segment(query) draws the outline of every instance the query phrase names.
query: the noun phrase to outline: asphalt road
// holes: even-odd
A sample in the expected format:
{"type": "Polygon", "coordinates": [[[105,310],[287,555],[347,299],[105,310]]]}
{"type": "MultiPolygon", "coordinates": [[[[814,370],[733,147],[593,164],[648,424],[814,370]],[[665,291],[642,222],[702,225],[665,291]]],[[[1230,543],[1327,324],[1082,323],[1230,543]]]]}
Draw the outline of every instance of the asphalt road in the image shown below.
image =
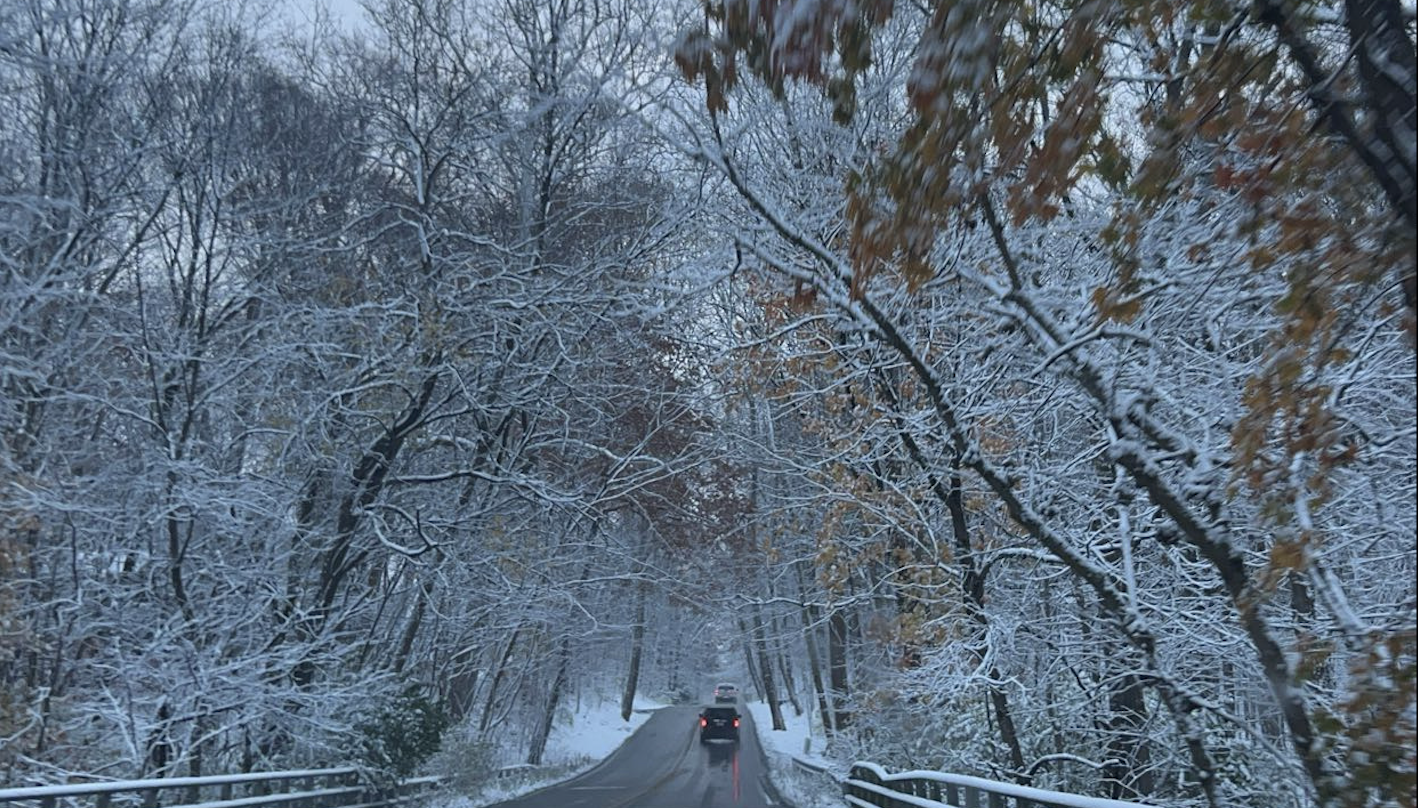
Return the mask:
{"type": "Polygon", "coordinates": [[[576,778],[509,802],[498,804],[497,808],[768,808],[782,805],[768,781],[766,764],[747,710],[740,708],[743,718],[740,744],[716,741],[701,745],[698,738],[698,706],[672,706],[657,711],[620,748],[596,768],[576,778]]]}

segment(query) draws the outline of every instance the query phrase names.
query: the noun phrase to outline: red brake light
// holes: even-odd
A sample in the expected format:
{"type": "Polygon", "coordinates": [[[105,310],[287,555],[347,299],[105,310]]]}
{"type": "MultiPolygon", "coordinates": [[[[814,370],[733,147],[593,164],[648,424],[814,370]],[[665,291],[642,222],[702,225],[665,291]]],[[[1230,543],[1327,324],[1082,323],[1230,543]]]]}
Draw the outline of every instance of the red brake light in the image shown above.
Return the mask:
{"type": "Polygon", "coordinates": [[[702,717],[701,716],[700,722],[700,726],[703,727],[707,726],[707,719],[702,717]]]}
{"type": "Polygon", "coordinates": [[[740,719],[736,717],[733,722],[733,726],[735,727],[739,727],[740,723],[740,719]]]}

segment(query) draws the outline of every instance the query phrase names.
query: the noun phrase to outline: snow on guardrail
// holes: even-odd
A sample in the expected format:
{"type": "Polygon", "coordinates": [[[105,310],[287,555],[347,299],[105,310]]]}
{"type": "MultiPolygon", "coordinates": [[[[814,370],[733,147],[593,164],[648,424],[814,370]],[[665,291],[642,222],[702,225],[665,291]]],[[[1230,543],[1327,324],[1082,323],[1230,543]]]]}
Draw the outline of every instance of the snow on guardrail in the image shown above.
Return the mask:
{"type": "Polygon", "coordinates": [[[95,795],[106,793],[137,792],[145,790],[213,786],[285,781],[306,778],[327,778],[357,776],[358,769],[351,767],[244,773],[191,777],[179,777],[63,784],[0,789],[0,802],[35,799],[42,797],[57,797],[95,795]]]}
{"type": "Polygon", "coordinates": [[[849,804],[861,808],[872,808],[887,804],[906,804],[920,808],[948,808],[960,802],[953,796],[942,802],[942,793],[953,795],[958,791],[975,792],[977,804],[981,793],[1011,799],[1011,807],[1025,805],[1041,808],[1156,808],[1142,803],[1078,795],[995,781],[973,776],[922,770],[916,770],[891,773],[879,765],[868,761],[859,761],[853,764],[850,774],[842,783],[844,794],[849,804]],[[892,802],[870,801],[872,795],[892,802]]]}
{"type": "Polygon", "coordinates": [[[412,778],[392,785],[373,783],[362,777],[361,771],[352,767],[282,771],[31,786],[0,789],[0,808],[18,805],[27,808],[66,808],[91,804],[96,808],[112,808],[115,804],[148,808],[255,808],[268,805],[282,808],[391,808],[420,798],[439,784],[441,777],[412,778]],[[235,793],[240,786],[245,794],[235,793]]]}

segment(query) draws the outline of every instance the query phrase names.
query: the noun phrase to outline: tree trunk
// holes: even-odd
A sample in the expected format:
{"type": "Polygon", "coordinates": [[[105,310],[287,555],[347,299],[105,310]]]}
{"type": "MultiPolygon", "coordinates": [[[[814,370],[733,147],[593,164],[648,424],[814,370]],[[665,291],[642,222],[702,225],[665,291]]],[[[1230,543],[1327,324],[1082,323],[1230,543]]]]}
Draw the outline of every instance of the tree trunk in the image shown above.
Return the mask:
{"type": "MultiPolygon", "coordinates": [[[[1108,764],[1102,770],[1106,792],[1113,799],[1131,800],[1151,795],[1154,785],[1148,740],[1142,733],[1147,717],[1142,680],[1133,672],[1117,673],[1117,666],[1130,663],[1129,655],[1122,649],[1115,649],[1106,655],[1108,671],[1108,764]]],[[[1123,579],[1130,587],[1134,578],[1131,548],[1133,539],[1130,512],[1133,495],[1130,489],[1122,489],[1117,494],[1119,539],[1116,545],[1105,548],[1102,555],[1109,564],[1123,566],[1123,579]]],[[[1126,594],[1130,598],[1135,595],[1129,590],[1126,594]]]]}
{"type": "MultiPolygon", "coordinates": [[[[968,528],[962,495],[962,485],[957,457],[952,462],[952,473],[945,499],[951,518],[954,544],[963,573],[962,586],[968,599],[967,605],[974,620],[979,627],[982,644],[986,642],[989,625],[985,607],[985,576],[976,566],[973,548],[969,540],[968,528]]],[[[1017,781],[1027,785],[1030,779],[1026,772],[1022,749],[1009,706],[1007,695],[998,685],[989,685],[989,697],[999,722],[1000,736],[1009,751],[1010,763],[1017,781]]],[[[988,672],[990,681],[998,682],[1004,679],[995,666],[991,665],[988,672]]],[[[980,648],[979,656],[983,659],[985,648],[980,648]]]]}
{"type": "Polygon", "coordinates": [[[635,624],[632,631],[632,641],[630,661],[621,701],[621,718],[628,722],[632,713],[634,699],[638,686],[638,680],[640,673],[645,629],[646,607],[646,584],[642,582],[637,585],[637,600],[635,624]]]}
{"type": "Polygon", "coordinates": [[[794,710],[795,716],[802,716],[803,709],[797,694],[797,686],[791,661],[791,655],[786,647],[787,639],[790,635],[786,629],[787,619],[775,615],[771,620],[770,624],[776,639],[773,646],[781,677],[781,687],[794,710]]]}
{"type": "MultiPolygon", "coordinates": [[[[334,515],[333,538],[320,553],[317,594],[305,617],[296,623],[297,634],[306,645],[313,644],[323,630],[349,574],[363,564],[370,552],[368,547],[358,548],[356,543],[363,520],[363,511],[378,498],[384,489],[388,474],[405,443],[424,424],[428,406],[442,374],[431,371],[422,381],[417,397],[403,408],[395,422],[363,452],[348,480],[349,493],[342,498],[334,515]]],[[[300,506],[297,534],[309,534],[319,529],[309,520],[317,512],[313,496],[320,490],[318,486],[308,491],[300,506]]],[[[317,673],[315,660],[305,658],[293,665],[291,679],[298,687],[304,689],[312,683],[317,673]]]]}
{"type": "Polygon", "coordinates": [[[833,728],[839,732],[849,726],[850,718],[846,705],[849,694],[847,659],[847,650],[848,624],[843,610],[834,608],[829,616],[828,623],[828,639],[829,643],[828,656],[831,710],[833,728]]]}
{"type": "Polygon", "coordinates": [[[789,702],[793,708],[795,716],[801,716],[804,711],[797,693],[797,685],[788,655],[780,646],[776,651],[783,682],[782,686],[789,702]]]}
{"type": "Polygon", "coordinates": [[[802,618],[805,626],[804,637],[807,648],[810,677],[825,735],[831,735],[835,730],[832,714],[828,704],[827,695],[822,676],[821,660],[817,644],[814,611],[804,605],[802,618]]]}
{"type": "MultiPolygon", "coordinates": [[[[985,655],[983,644],[988,633],[989,621],[985,608],[985,576],[976,561],[974,548],[970,541],[967,516],[963,503],[963,487],[959,454],[952,455],[948,485],[933,472],[924,452],[908,430],[904,421],[898,417],[896,422],[898,436],[904,448],[919,468],[927,473],[931,489],[936,498],[945,505],[950,516],[953,545],[962,576],[961,586],[966,599],[965,605],[979,629],[981,646],[971,648],[981,660],[985,655]]],[[[1009,749],[1010,762],[1017,781],[1026,785],[1031,778],[1026,774],[1022,749],[1008,703],[1007,692],[992,684],[989,688],[989,699],[999,721],[1000,737],[1009,749]]],[[[894,387],[884,384],[878,386],[893,405],[899,407],[894,387]]],[[[997,667],[991,664],[988,674],[990,681],[1003,681],[997,667]]]]}
{"type": "Polygon", "coordinates": [[[505,648],[491,682],[487,696],[484,703],[484,708],[479,721],[479,734],[486,733],[489,727],[495,703],[495,699],[500,685],[504,679],[508,665],[517,643],[521,629],[517,628],[512,634],[505,648]]]}
{"type": "MultiPolygon", "coordinates": [[[[825,735],[831,736],[835,729],[822,677],[821,659],[818,648],[816,627],[819,622],[817,608],[804,602],[800,609],[800,617],[803,627],[804,638],[807,650],[810,677],[825,735]]],[[[806,591],[801,565],[795,565],[798,590],[800,596],[806,591]]]]}
{"type": "MultiPolygon", "coordinates": [[[[751,681],[755,689],[760,695],[764,693],[764,688],[760,672],[753,651],[750,632],[741,618],[738,623],[742,639],[742,645],[747,670],[751,681]]],[[[744,698],[745,694],[741,692],[740,698],[744,698]]]]}
{"type": "MultiPolygon", "coordinates": [[[[1015,773],[1015,779],[1026,783],[1029,779],[1025,771],[1025,765],[1017,732],[1008,704],[1006,693],[999,686],[991,686],[989,690],[990,699],[999,722],[1000,735],[1009,751],[1011,765],[1015,773]]],[[[993,680],[998,680],[999,673],[992,665],[989,676],[993,680]]]]}
{"type": "Polygon", "coordinates": [[[566,683],[571,656],[571,639],[569,635],[563,639],[557,671],[550,690],[542,719],[536,728],[528,753],[527,764],[535,766],[541,764],[550,732],[566,683]]]}
{"type": "Polygon", "coordinates": [[[756,606],[753,615],[753,640],[758,652],[759,665],[764,697],[769,705],[773,730],[778,731],[787,730],[783,718],[771,661],[767,646],[763,622],[759,610],[756,606]]]}
{"type": "Polygon", "coordinates": [[[1110,686],[1109,701],[1110,714],[1108,724],[1110,735],[1107,748],[1109,763],[1103,770],[1106,794],[1110,799],[1127,800],[1144,799],[1151,795],[1155,786],[1147,739],[1142,733],[1148,715],[1143,695],[1143,683],[1137,675],[1129,673],[1114,679],[1110,686]]]}
{"type": "Polygon", "coordinates": [[[451,721],[456,724],[470,713],[472,707],[480,672],[476,665],[476,656],[473,645],[468,645],[453,656],[449,663],[450,670],[447,680],[446,708],[451,721]]]}
{"type": "Polygon", "coordinates": [[[432,588],[432,583],[426,580],[416,595],[415,607],[401,639],[394,662],[393,669],[395,673],[402,673],[406,664],[421,625],[425,610],[425,601],[430,595],[432,588]]]}

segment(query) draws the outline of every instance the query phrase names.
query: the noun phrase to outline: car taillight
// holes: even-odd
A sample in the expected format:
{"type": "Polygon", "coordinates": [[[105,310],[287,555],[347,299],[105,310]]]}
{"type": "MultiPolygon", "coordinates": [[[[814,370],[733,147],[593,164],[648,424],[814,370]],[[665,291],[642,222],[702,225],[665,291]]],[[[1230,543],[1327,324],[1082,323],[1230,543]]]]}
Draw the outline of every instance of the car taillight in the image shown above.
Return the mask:
{"type": "Polygon", "coordinates": [[[739,718],[735,718],[733,722],[733,726],[737,728],[740,724],[740,720],[739,718]]]}
{"type": "Polygon", "coordinates": [[[701,717],[700,724],[701,728],[707,726],[707,719],[701,717]]]}

